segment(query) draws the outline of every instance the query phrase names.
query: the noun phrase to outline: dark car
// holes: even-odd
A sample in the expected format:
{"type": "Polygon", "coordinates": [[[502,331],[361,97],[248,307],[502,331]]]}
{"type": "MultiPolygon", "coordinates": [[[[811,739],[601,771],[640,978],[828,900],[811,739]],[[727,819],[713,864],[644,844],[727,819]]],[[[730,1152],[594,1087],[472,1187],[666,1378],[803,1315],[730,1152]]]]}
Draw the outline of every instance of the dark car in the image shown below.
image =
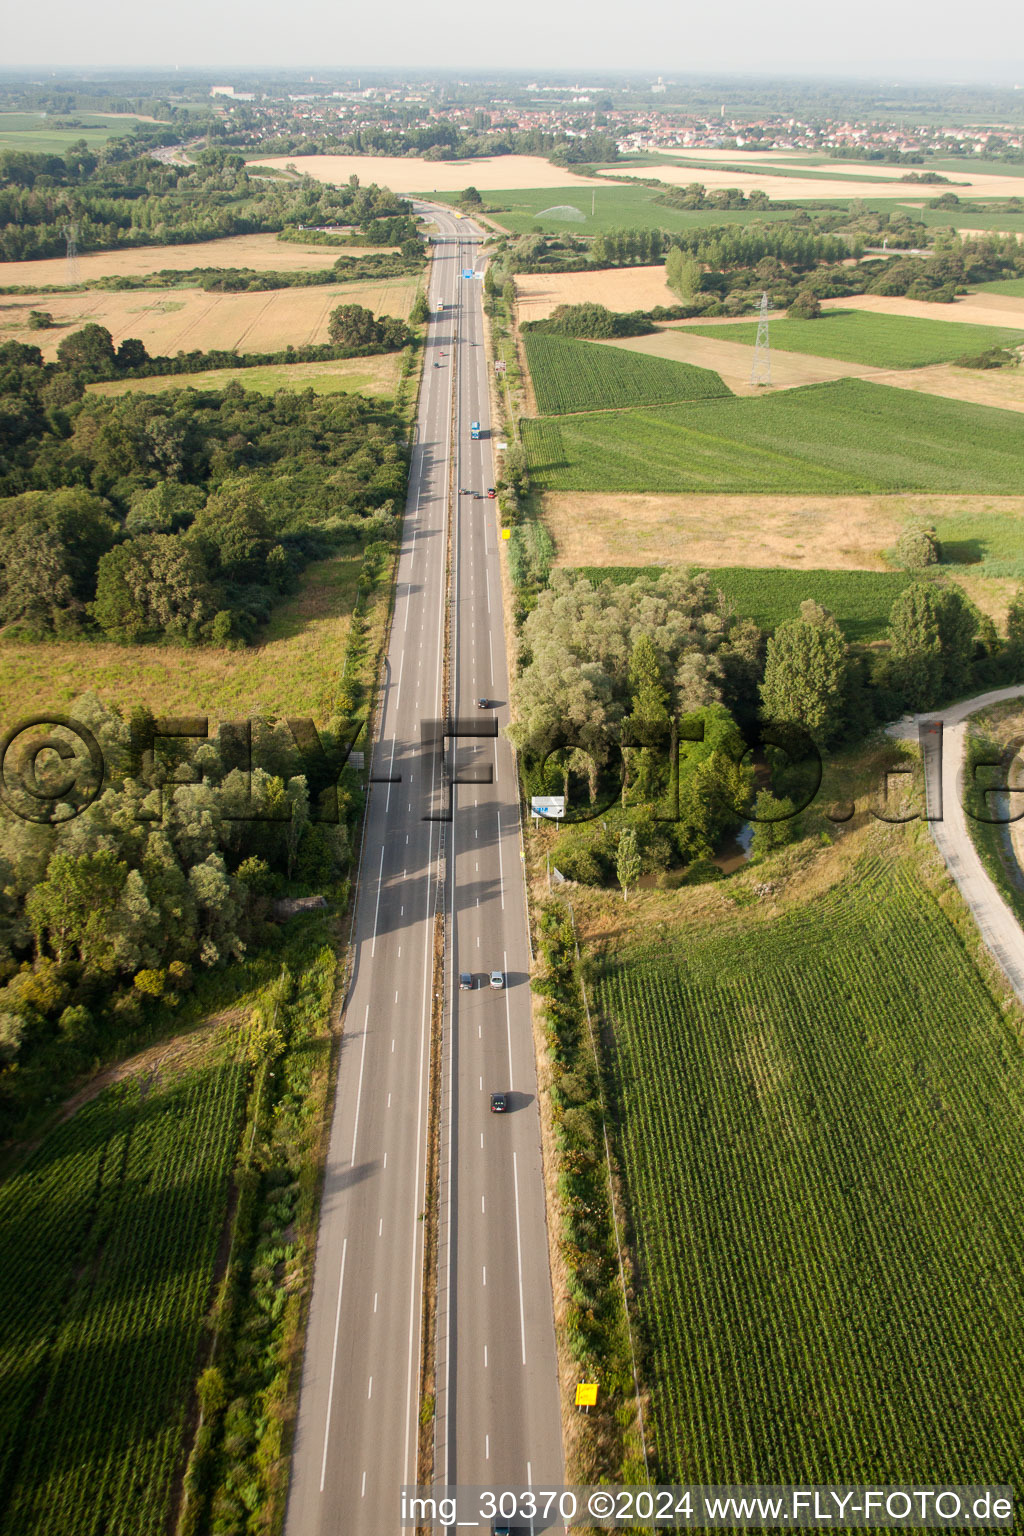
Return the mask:
{"type": "Polygon", "coordinates": [[[467,972],[461,972],[459,976],[459,984],[460,990],[469,990],[473,989],[473,977],[471,973],[467,972]]]}
{"type": "Polygon", "coordinates": [[[477,701],[477,707],[481,709],[485,709],[489,707],[489,700],[485,697],[480,697],[477,701]]]}
{"type": "Polygon", "coordinates": [[[491,1094],[490,1103],[490,1108],[492,1112],[499,1113],[504,1113],[507,1108],[507,1102],[506,1095],[502,1092],[495,1092],[491,1094]]]}
{"type": "Polygon", "coordinates": [[[494,499],[496,496],[496,491],[494,486],[488,487],[486,495],[490,499],[494,499]]]}

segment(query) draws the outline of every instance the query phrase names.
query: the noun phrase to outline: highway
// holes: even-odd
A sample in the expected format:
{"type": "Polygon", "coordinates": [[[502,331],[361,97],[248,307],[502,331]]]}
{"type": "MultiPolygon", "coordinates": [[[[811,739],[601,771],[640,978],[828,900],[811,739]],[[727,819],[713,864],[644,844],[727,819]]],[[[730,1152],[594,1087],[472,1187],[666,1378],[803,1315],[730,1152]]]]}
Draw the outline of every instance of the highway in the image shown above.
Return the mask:
{"type": "Polygon", "coordinates": [[[399,1488],[416,1482],[430,1026],[434,911],[439,897],[447,908],[449,937],[442,1079],[435,1480],[474,1484],[562,1481],[561,1438],[531,1024],[528,933],[512,751],[502,736],[448,741],[454,775],[452,820],[437,819],[450,799],[440,752],[423,741],[422,724],[447,715],[507,724],[509,694],[498,559],[499,530],[493,501],[448,494],[450,483],[484,493],[494,480],[480,281],[460,276],[478,257],[469,222],[432,207],[438,230],[462,240],[438,246],[431,264],[429,328],[378,740],[374,747],[354,930],[354,967],[345,1009],[286,1520],[286,1536],[389,1536],[400,1529],[399,1488]],[[451,701],[442,697],[448,518],[452,519],[451,701]],[[491,1114],[490,1093],[508,1094],[508,1112],[491,1114]],[[475,989],[460,993],[456,979],[463,969],[475,974],[475,989]],[[486,985],[489,971],[501,970],[508,984],[499,990],[486,985]],[[483,424],[480,442],[469,441],[473,418],[483,424]]]}

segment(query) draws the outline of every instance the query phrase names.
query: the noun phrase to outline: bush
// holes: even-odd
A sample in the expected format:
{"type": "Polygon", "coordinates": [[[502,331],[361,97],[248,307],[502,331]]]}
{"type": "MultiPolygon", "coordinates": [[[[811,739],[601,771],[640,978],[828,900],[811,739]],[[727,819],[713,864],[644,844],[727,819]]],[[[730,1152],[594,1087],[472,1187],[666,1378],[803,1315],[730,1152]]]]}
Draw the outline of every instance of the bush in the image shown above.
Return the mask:
{"type": "Polygon", "coordinates": [[[896,548],[897,559],[902,566],[908,569],[916,569],[939,563],[941,559],[941,547],[934,528],[906,528],[900,536],[896,548]]]}
{"type": "Polygon", "coordinates": [[[822,306],[818,295],[808,289],[800,290],[787,310],[787,316],[791,318],[809,320],[820,318],[822,314],[822,306]]]}

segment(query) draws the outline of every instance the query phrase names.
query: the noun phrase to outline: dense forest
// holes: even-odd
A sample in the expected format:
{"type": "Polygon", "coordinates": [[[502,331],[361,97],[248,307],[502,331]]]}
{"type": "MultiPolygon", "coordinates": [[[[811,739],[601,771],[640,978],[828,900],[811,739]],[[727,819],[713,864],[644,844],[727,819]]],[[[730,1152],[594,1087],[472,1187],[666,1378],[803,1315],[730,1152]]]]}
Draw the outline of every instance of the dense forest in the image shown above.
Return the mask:
{"type": "Polygon", "coordinates": [[[179,643],[245,643],[294,581],[307,559],[328,553],[341,537],[390,535],[405,491],[407,464],[402,425],[386,408],[355,395],[255,394],[233,384],[226,390],[79,398],[82,382],[67,368],[44,365],[37,349],[9,342],[0,348],[0,426],[10,446],[0,483],[0,623],[34,634],[65,634],[94,630],[124,642],[156,637],[179,643]]]}
{"type": "Polygon", "coordinates": [[[299,180],[248,173],[242,156],[217,147],[200,150],[191,164],[165,164],[145,154],[125,157],[116,140],[96,153],[80,140],[62,156],[11,150],[0,151],[0,260],[13,261],[64,255],[67,232],[73,228],[79,251],[157,244],[183,244],[237,234],[280,231],[305,225],[355,225],[370,243],[393,244],[396,232],[408,239],[410,204],[382,186],[360,186],[355,178],[341,188],[327,187],[306,176],[299,180]]]}

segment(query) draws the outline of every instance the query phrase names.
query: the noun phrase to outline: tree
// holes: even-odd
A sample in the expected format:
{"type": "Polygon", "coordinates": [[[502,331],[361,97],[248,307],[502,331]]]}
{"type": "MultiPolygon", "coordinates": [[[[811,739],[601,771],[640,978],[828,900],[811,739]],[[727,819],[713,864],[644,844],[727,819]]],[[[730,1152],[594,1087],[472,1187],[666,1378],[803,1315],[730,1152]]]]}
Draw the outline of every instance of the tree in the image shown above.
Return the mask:
{"type": "Polygon", "coordinates": [[[94,323],[89,323],[80,330],[64,338],[57,347],[57,361],[67,369],[100,379],[113,377],[116,370],[116,356],[111,334],[106,328],[94,323]]]}
{"type": "Polygon", "coordinates": [[[691,305],[700,287],[701,269],[695,258],[675,245],[668,253],[666,260],[666,283],[685,305],[691,305]]]}
{"type": "Polygon", "coordinates": [[[259,486],[251,479],[237,479],[227,482],[207,500],[206,504],[197,514],[188,535],[204,552],[209,570],[236,582],[257,582],[262,579],[267,558],[275,542],[265,500],[259,486]]]}
{"type": "Polygon", "coordinates": [[[896,599],[889,617],[889,678],[911,710],[925,710],[968,688],[972,674],[975,636],[978,628],[978,615],[958,586],[941,587],[930,582],[913,582],[896,599]]]}
{"type": "Polygon", "coordinates": [[[136,338],[125,338],[120,344],[117,350],[115,361],[115,366],[119,372],[126,372],[142,366],[149,361],[149,355],[142,341],[136,338]]]}
{"type": "Polygon", "coordinates": [[[474,207],[478,208],[483,206],[483,200],[481,195],[477,189],[473,186],[468,186],[462,194],[460,201],[463,206],[474,207]]]}
{"type": "Polygon", "coordinates": [[[756,819],[751,847],[752,857],[760,858],[792,841],[795,835],[795,806],[789,797],[776,798],[769,789],[763,789],[757,794],[754,810],[756,819]]]}
{"type": "Polygon", "coordinates": [[[51,328],[54,324],[53,316],[51,312],[36,310],[30,310],[28,317],[28,328],[37,330],[51,328]]]}
{"type": "Polygon", "coordinates": [[[801,605],[801,618],[781,622],[768,642],[764,680],[760,688],[762,716],[767,722],[799,724],[821,746],[836,738],[843,723],[848,677],[847,644],[833,616],[811,600],[801,605]]]}
{"type": "Polygon", "coordinates": [[[26,914],[39,952],[48,946],[59,965],[76,955],[86,969],[94,972],[110,969],[116,938],[115,912],[129,870],[109,849],[79,856],[58,852],[50,859],[46,880],[31,890],[25,900],[26,914]]]}
{"type": "Polygon", "coordinates": [[[339,305],[329,314],[328,333],[331,343],[335,345],[357,347],[375,345],[380,339],[379,325],[371,310],[356,304],[339,305]]]}
{"type": "Polygon", "coordinates": [[[204,624],[211,619],[216,610],[216,595],[209,581],[201,549],[190,540],[171,534],[145,534],[116,547],[100,560],[95,600],[90,607],[95,620],[111,638],[133,644],[152,634],[195,640],[204,624]]]}
{"type": "Polygon", "coordinates": [[[620,836],[616,861],[616,875],[623,892],[624,902],[628,896],[628,887],[636,882],[641,873],[642,867],[641,855],[639,850],[636,831],[631,827],[624,830],[620,836]]]}

